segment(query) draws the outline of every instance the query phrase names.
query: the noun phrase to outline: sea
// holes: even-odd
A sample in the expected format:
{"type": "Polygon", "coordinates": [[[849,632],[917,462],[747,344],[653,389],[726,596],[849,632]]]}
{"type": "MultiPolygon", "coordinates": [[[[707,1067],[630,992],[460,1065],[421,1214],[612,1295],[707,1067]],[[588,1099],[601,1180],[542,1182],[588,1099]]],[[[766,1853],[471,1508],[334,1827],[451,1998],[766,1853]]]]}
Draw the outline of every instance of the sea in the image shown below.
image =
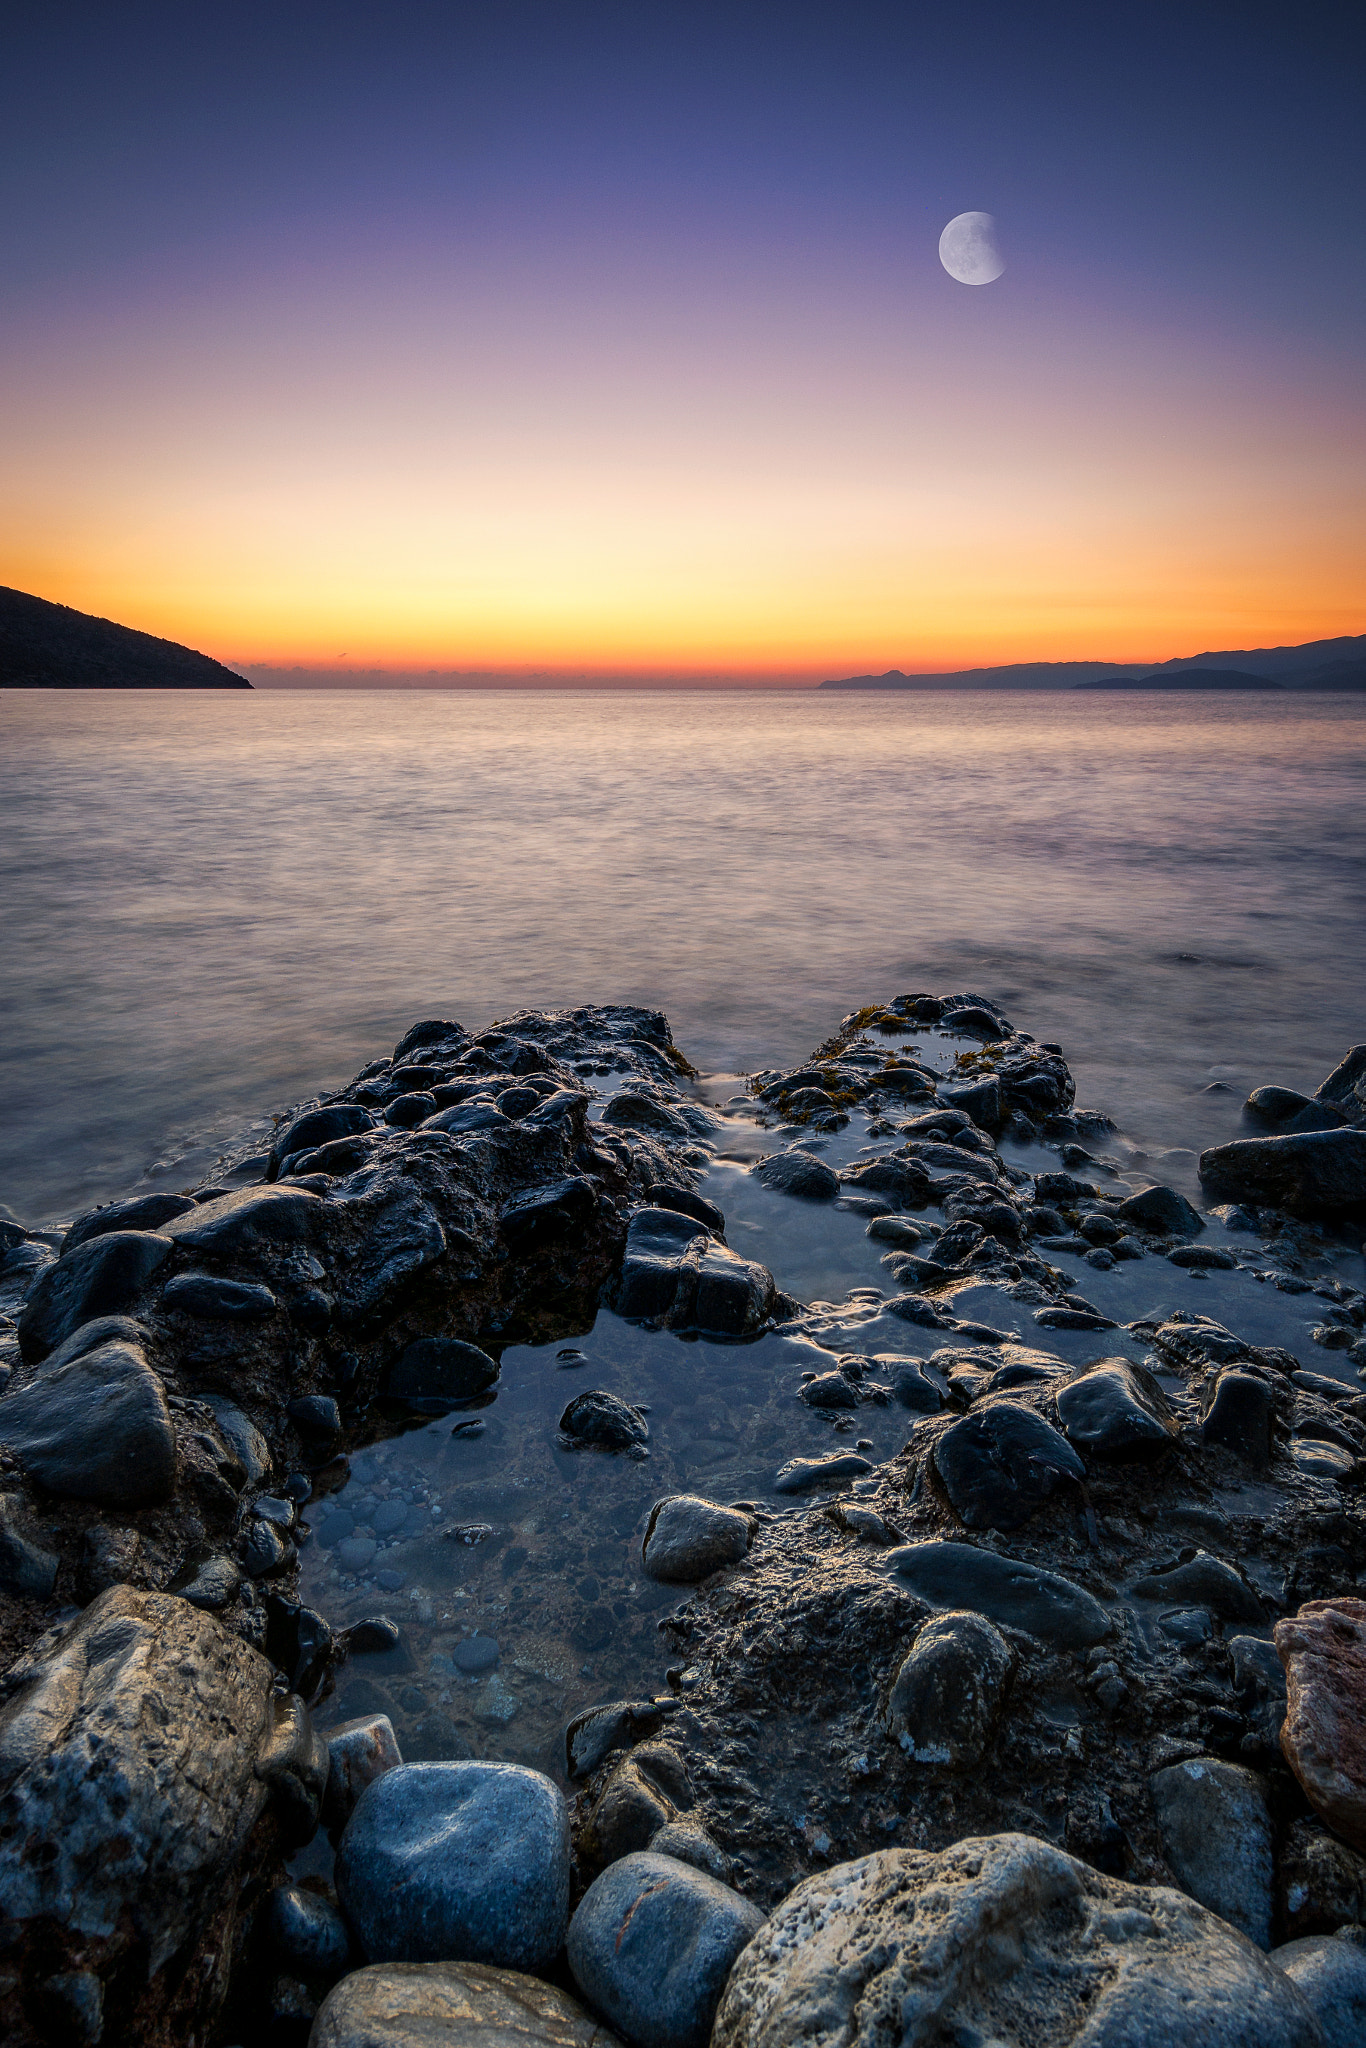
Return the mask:
{"type": "Polygon", "coordinates": [[[422,1016],[447,1016],[476,1028],[520,1008],[628,1001],[664,1009],[680,1046],[704,1073],[733,1075],[803,1057],[854,1008],[908,991],[972,991],[1002,1004],[1016,1025],[1065,1046],[1083,1105],[1105,1110],[1143,1144],[1186,1156],[1232,1132],[1242,1093],[1262,1081],[1311,1089],[1366,1027],[1366,700],[1338,695],[1085,693],[545,692],[0,693],[0,1212],[49,1228],[131,1187],[208,1170],[272,1112],[340,1084],[422,1016]]]}

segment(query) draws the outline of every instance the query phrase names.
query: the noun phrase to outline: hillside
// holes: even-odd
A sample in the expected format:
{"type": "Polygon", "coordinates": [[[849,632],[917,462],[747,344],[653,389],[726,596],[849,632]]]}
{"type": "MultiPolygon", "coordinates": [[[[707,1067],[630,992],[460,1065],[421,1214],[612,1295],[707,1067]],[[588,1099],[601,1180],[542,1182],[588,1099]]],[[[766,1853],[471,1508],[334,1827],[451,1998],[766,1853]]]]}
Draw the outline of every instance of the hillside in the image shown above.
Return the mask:
{"type": "Polygon", "coordinates": [[[184,646],[8,588],[0,587],[0,687],[75,689],[219,688],[250,689],[252,684],[208,656],[184,646]]]}
{"type": "MultiPolygon", "coordinates": [[[[1365,634],[1317,641],[1293,647],[1213,651],[1156,664],[1107,662],[1024,663],[947,672],[911,674],[896,670],[823,682],[818,687],[831,690],[914,689],[1025,689],[1085,687],[1113,677],[1120,687],[1163,687],[1169,678],[1196,670],[1238,672],[1264,686],[1269,682],[1297,689],[1366,689],[1366,638],[1365,634]]],[[[1233,687],[1255,687],[1254,681],[1246,681],[1233,687]]],[[[1208,681],[1202,687],[1230,687],[1208,681]]]]}

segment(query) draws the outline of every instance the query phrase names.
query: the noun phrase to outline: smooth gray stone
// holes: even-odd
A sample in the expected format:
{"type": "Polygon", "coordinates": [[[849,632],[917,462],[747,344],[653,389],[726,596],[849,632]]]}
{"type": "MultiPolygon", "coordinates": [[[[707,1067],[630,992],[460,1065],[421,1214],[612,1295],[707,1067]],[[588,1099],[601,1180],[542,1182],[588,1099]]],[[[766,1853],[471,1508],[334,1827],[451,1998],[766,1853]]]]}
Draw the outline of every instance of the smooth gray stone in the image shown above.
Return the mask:
{"type": "Polygon", "coordinates": [[[1366,1931],[1359,1926],[1349,1926],[1332,1935],[1321,1935],[1294,1941],[1271,1951],[1270,1961],[1282,1969],[1313,2011],[1322,2031],[1323,2048],[1359,2048],[1366,2039],[1366,1931]]]}
{"type": "Polygon", "coordinates": [[[668,1583],[695,1583],[743,1557],[749,1548],[753,1524],[746,1514],[691,1495],[675,1495],[654,1506],[642,1546],[642,1562],[647,1576],[668,1583]]]}
{"type": "Polygon", "coordinates": [[[1258,1595],[1232,1566],[1206,1552],[1198,1552],[1194,1558],[1167,1571],[1150,1574],[1135,1582],[1132,1591],[1138,1598],[1166,1602],[1173,1606],[1205,1606],[1226,1621],[1265,1622],[1266,1612],[1258,1595]]]}
{"type": "Polygon", "coordinates": [[[747,1260],[716,1242],[698,1243],[690,1248],[685,1264],[694,1276],[687,1325],[702,1332],[739,1338],[762,1330],[774,1300],[775,1286],[771,1273],[760,1263],[747,1260]]]}
{"type": "Polygon", "coordinates": [[[0,1495],[0,1588],[13,1595],[48,1600],[54,1589],[59,1560],[56,1554],[45,1549],[25,1530],[21,1501],[15,1496],[0,1495]]]}
{"type": "Polygon", "coordinates": [[[667,1822],[652,1838],[648,1846],[650,1852],[690,1865],[724,1884],[729,1884],[733,1868],[731,1860],[700,1824],[686,1816],[667,1822]]]}
{"type": "Polygon", "coordinates": [[[1167,1255],[1169,1262],[1179,1268],[1190,1270],[1237,1270],[1238,1262],[1235,1255],[1221,1247],[1206,1245],[1184,1245],[1173,1248],[1167,1255]]]}
{"type": "Polygon", "coordinates": [[[418,1339],[408,1345],[390,1370],[385,1390],[395,1399],[445,1402],[468,1399],[494,1383],[499,1375],[499,1364],[479,1347],[460,1339],[438,1337],[418,1339]]]}
{"type": "Polygon", "coordinates": [[[1170,1449],[1180,1430],[1160,1386],[1149,1372],[1125,1359],[1112,1357],[1089,1367],[1060,1390],[1056,1398],[1059,1418],[1070,1442],[1095,1456],[1116,1462],[1152,1459],[1170,1449]]]}
{"type": "Polygon", "coordinates": [[[342,1837],[334,1881],[348,1919],[371,1961],[464,1959],[530,1971],[548,1970],[564,1939],[568,1907],[570,1856],[568,1817],[563,1797],[549,1778],[507,1763],[455,1762],[401,1765],[378,1776],[364,1791],[342,1837]]]}
{"type": "Polygon", "coordinates": [[[794,1459],[782,1466],[774,1479],[774,1490],[783,1493],[796,1493],[815,1487],[865,1475],[873,1469],[871,1462],[859,1453],[832,1454],[822,1459],[794,1459]]]}
{"type": "Polygon", "coordinates": [[[17,1327],[21,1352],[27,1360],[41,1359],[89,1321],[130,1308],[174,1247],[165,1234],[123,1231],[96,1237],[44,1270],[30,1294],[17,1327]]]}
{"type": "Polygon", "coordinates": [[[1345,1129],[1241,1139],[1200,1154],[1200,1178],[1207,1193],[1217,1200],[1272,1205],[1306,1218],[1343,1216],[1366,1206],[1366,1130],[1345,1129]]]}
{"type": "Polygon", "coordinates": [[[1154,1234],[1172,1236],[1193,1236],[1205,1227],[1199,1213],[1178,1191],[1167,1185],[1156,1185],[1127,1197],[1115,1206],[1114,1215],[1123,1224],[1154,1234]]]}
{"type": "Polygon", "coordinates": [[[978,1612],[959,1611],[936,1615],[923,1625],[896,1675],[889,1698],[887,1727],[913,1761],[967,1769],[978,1764],[989,1750],[1016,1664],[1016,1655],[995,1627],[978,1612]]]}
{"type": "Polygon", "coordinates": [[[590,2004],[636,2048],[705,2048],[720,1997],[736,1958],[765,1923],[760,1910],[705,1872],[666,1855],[646,1851],[630,1854],[607,1867],[585,1894],[568,1929],[568,1959],[575,1981],[590,2004]]]}
{"type": "Polygon", "coordinates": [[[218,1433],[244,1470],[248,1485],[258,1485],[269,1475],[272,1465],[271,1455],[265,1438],[240,1408],[226,1396],[209,1395],[202,1397],[214,1416],[218,1433]]]}
{"type": "MultiPolygon", "coordinates": [[[[64,1365],[44,1364],[26,1385],[0,1399],[0,1436],[20,1458],[29,1475],[55,1494],[115,1507],[154,1507],[170,1497],[176,1477],[175,1438],[162,1384],[137,1346],[116,1339],[83,1352],[64,1365]]],[[[100,1238],[90,1248],[113,1241],[100,1238]]]]}
{"type": "Polygon", "coordinates": [[[1110,1620],[1101,1604],[1082,1588],[1058,1574],[974,1546],[950,1541],[932,1541],[898,1548],[888,1554],[888,1566],[929,1605],[943,1609],[966,1609],[985,1615],[999,1626],[1010,1626],[1066,1649],[1086,1648],[1100,1642],[1110,1631],[1110,1620]]]}
{"type": "Polygon", "coordinates": [[[434,1963],[393,1963],[354,1970],[332,1989],[316,2015],[308,2048],[621,2048],[620,2042],[569,1994],[531,1976],[469,1962],[449,1961],[434,1963]]]}
{"type": "Polygon", "coordinates": [[[1286,1976],[1227,1924],[1174,1888],[1131,1884],[1104,1874],[1040,1839],[1009,1833],[962,1839],[939,1853],[904,1848],[884,1850],[818,1873],[790,1891],[733,1969],[710,2040],[712,2048],[1013,2048],[1035,2043],[1080,2048],[1322,2048],[1311,2008],[1286,1976]]]}
{"type": "Polygon", "coordinates": [[[1270,1946],[1274,1837],[1265,1779],[1240,1765],[1198,1756],[1155,1773],[1149,1781],[1166,1861],[1185,1890],[1263,1949],[1270,1946]]]}
{"type": "Polygon", "coordinates": [[[617,1288],[616,1309],[624,1317],[642,1319],[666,1316],[676,1299],[682,1275],[682,1257],[694,1241],[710,1237],[707,1225],[695,1217],[668,1207],[653,1207],[637,1210],[630,1219],[621,1275],[617,1288]]]}
{"type": "Polygon", "coordinates": [[[331,1980],[345,1972],[351,1949],[350,1936],[345,1921],[336,1906],[316,1893],[292,1886],[276,1888],[269,1896],[266,1918],[271,1941],[280,1958],[301,1976],[331,1980]]]}
{"type": "Polygon", "coordinates": [[[196,1252],[222,1259],[249,1258],[263,1248],[306,1243],[317,1228],[327,1205],[322,1197],[302,1187],[244,1188],[197,1206],[193,1213],[172,1220],[164,1226],[164,1234],[196,1252]]]}
{"type": "Polygon", "coordinates": [[[61,1242],[61,1255],[65,1256],[78,1246],[98,1236],[121,1231],[157,1233],[163,1223],[190,1212],[197,1206],[191,1197],[172,1193],[154,1193],[111,1203],[88,1211],[75,1220],[61,1242]]]}
{"type": "Polygon", "coordinates": [[[476,1634],[457,1643],[451,1653],[452,1661],[457,1669],[467,1675],[477,1675],[494,1669],[499,1661],[500,1653],[498,1642],[493,1638],[476,1634]]]}
{"type": "Polygon", "coordinates": [[[259,1284],[236,1281],[208,1273],[191,1271],[178,1274],[167,1283],[161,1299],[168,1308],[200,1318],[255,1322],[269,1318],[277,1310],[276,1298],[269,1288],[259,1284]]]}
{"type": "Polygon", "coordinates": [[[834,1200],[840,1191],[840,1181],[832,1169],[813,1154],[796,1148],[761,1161],[751,1169],[754,1178],[771,1191],[802,1199],[822,1202],[834,1200]]]}

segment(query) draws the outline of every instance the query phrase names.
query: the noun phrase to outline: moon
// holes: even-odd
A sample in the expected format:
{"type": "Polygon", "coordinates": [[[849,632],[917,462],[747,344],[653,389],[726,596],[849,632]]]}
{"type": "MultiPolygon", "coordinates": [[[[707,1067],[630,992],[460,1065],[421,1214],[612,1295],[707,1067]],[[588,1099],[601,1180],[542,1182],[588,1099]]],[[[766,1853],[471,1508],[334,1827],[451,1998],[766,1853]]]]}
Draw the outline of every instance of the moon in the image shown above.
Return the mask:
{"type": "Polygon", "coordinates": [[[944,229],[939,240],[939,256],[945,270],[960,283],[977,286],[992,282],[1003,273],[1005,266],[996,242],[994,217],[984,211],[967,211],[953,218],[944,229]]]}

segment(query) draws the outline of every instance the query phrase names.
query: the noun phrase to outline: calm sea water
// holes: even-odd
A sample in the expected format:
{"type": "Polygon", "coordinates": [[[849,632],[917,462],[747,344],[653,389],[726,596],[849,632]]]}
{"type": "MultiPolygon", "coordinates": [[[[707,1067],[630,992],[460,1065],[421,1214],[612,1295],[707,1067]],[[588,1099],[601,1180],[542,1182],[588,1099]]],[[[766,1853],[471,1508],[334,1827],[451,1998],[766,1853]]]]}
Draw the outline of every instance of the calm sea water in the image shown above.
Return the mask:
{"type": "Polygon", "coordinates": [[[664,1007],[680,1043],[701,1067],[725,1073],[802,1056],[852,1007],[909,989],[969,989],[999,999],[1022,1027],[1066,1045],[1085,1105],[1107,1108],[1146,1144],[1195,1147],[1233,1130],[1238,1095],[1204,1093],[1211,1083],[1315,1085],[1349,1042],[1366,1038],[1366,701],[1327,697],[708,694],[0,694],[0,1203],[30,1223],[53,1222],[181,1160],[188,1174],[262,1114],[344,1079],[424,1014],[477,1026],[517,1007],[628,1000],[664,1007]]]}

